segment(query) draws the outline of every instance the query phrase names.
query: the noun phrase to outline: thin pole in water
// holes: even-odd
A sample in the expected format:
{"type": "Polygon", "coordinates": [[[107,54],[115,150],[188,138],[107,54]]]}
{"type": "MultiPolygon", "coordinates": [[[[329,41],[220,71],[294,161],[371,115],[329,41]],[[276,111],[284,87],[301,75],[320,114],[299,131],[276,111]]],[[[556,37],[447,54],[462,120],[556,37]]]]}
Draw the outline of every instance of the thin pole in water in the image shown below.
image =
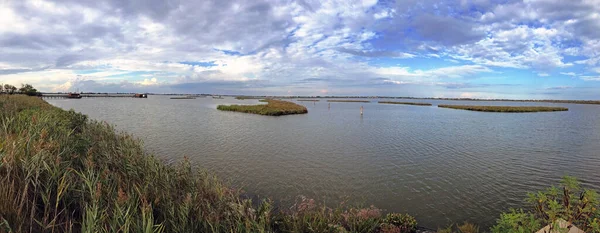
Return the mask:
{"type": "Polygon", "coordinates": [[[360,114],[363,115],[363,106],[361,106],[360,109],[360,114]]]}
{"type": "Polygon", "coordinates": [[[332,104],[328,103],[328,111],[330,109],[331,105],[332,104]]]}

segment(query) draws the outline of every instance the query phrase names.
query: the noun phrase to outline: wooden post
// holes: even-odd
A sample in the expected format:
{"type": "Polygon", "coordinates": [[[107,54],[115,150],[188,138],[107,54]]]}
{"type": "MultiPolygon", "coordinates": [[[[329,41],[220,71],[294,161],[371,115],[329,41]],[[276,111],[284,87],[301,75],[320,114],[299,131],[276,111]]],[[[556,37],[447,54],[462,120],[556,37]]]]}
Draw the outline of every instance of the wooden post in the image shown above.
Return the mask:
{"type": "Polygon", "coordinates": [[[363,106],[361,106],[360,109],[360,114],[363,115],[363,106]]]}
{"type": "Polygon", "coordinates": [[[328,103],[328,111],[330,109],[331,105],[332,104],[328,103]]]}

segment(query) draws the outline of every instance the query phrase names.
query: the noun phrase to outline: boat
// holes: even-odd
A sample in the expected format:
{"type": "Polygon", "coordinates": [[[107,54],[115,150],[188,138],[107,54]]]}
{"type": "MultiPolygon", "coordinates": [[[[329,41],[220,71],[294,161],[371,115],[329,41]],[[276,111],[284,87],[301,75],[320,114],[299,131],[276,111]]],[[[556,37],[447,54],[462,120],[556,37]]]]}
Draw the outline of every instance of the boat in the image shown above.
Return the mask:
{"type": "Polygon", "coordinates": [[[67,98],[74,99],[80,99],[83,97],[78,93],[68,93],[67,98]]]}
{"type": "Polygon", "coordinates": [[[137,93],[139,94],[135,94],[134,97],[137,98],[147,98],[148,97],[147,94],[143,94],[137,93]]]}

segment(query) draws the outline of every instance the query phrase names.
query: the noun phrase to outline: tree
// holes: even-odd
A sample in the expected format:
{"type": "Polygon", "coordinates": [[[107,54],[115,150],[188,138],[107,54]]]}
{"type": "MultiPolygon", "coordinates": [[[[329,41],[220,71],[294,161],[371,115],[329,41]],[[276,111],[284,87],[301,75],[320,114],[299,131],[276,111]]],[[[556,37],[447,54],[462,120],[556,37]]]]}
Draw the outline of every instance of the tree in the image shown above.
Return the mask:
{"type": "Polygon", "coordinates": [[[34,96],[38,95],[38,91],[34,88],[33,87],[32,85],[28,84],[22,84],[22,86],[19,90],[20,93],[25,94],[30,96],[34,96]]]}
{"type": "Polygon", "coordinates": [[[4,91],[5,89],[6,93],[10,94],[14,94],[14,92],[18,89],[14,86],[9,84],[5,84],[4,87],[4,91]]]}

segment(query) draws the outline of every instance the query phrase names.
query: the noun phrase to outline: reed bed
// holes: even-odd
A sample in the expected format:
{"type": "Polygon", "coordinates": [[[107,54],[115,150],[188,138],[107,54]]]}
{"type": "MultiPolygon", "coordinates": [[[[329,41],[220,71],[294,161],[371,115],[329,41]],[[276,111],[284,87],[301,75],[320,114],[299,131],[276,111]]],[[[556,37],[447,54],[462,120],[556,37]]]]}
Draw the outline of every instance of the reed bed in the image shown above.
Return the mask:
{"type": "Polygon", "coordinates": [[[275,116],[295,114],[303,114],[308,112],[306,107],[291,102],[271,99],[267,99],[265,100],[259,100],[262,102],[267,102],[267,104],[251,105],[218,105],[217,108],[219,110],[228,111],[232,111],[264,115],[275,116]]]}
{"type": "Polygon", "coordinates": [[[515,113],[538,112],[543,112],[564,111],[568,111],[568,108],[562,107],[555,107],[533,106],[480,106],[458,105],[437,105],[441,108],[446,108],[466,110],[474,111],[491,112],[498,112],[515,113]]]}
{"type": "Polygon", "coordinates": [[[318,102],[321,100],[315,99],[299,99],[296,101],[305,102],[318,102]]]}
{"type": "Polygon", "coordinates": [[[408,105],[425,106],[432,106],[432,104],[431,103],[413,102],[404,102],[386,101],[380,101],[377,103],[384,104],[397,104],[408,105]]]}
{"type": "Polygon", "coordinates": [[[327,102],[353,102],[364,103],[368,103],[371,101],[365,100],[327,100],[327,102]]]}
{"type": "MultiPolygon", "coordinates": [[[[106,123],[87,119],[87,116],[72,111],[65,111],[50,105],[39,98],[23,96],[0,96],[0,232],[145,232],[149,233],[166,232],[383,232],[386,228],[398,233],[400,229],[414,229],[416,223],[412,217],[405,215],[400,219],[407,220],[398,222],[398,214],[383,216],[380,210],[374,207],[360,208],[348,206],[329,208],[308,198],[300,197],[292,207],[275,210],[270,200],[253,201],[241,197],[242,193],[223,184],[213,175],[193,169],[187,159],[177,164],[167,165],[152,155],[145,153],[139,140],[125,133],[119,132],[106,123]]],[[[270,105],[286,104],[269,100],[270,105]]]]}
{"type": "Polygon", "coordinates": [[[246,96],[236,96],[235,99],[239,100],[254,99],[258,99],[261,97],[246,96]]]}

